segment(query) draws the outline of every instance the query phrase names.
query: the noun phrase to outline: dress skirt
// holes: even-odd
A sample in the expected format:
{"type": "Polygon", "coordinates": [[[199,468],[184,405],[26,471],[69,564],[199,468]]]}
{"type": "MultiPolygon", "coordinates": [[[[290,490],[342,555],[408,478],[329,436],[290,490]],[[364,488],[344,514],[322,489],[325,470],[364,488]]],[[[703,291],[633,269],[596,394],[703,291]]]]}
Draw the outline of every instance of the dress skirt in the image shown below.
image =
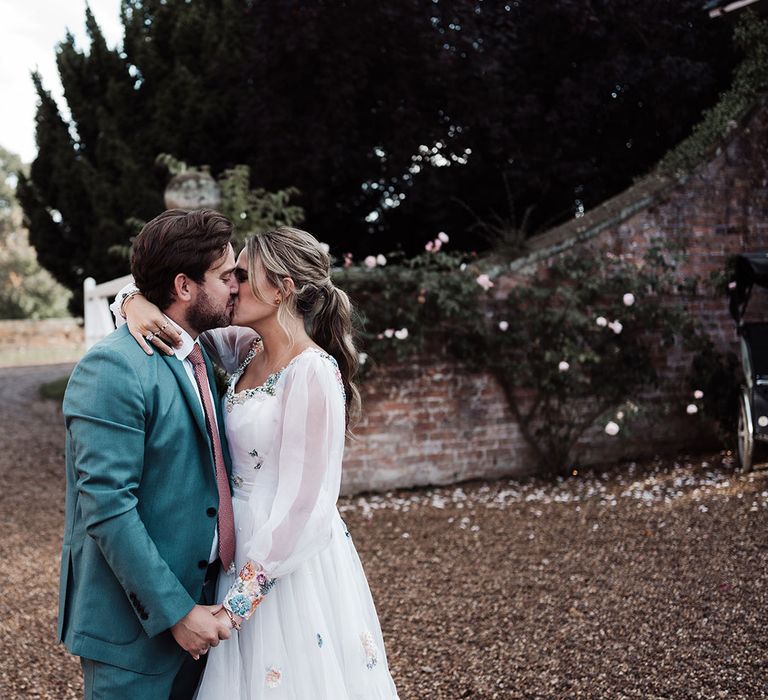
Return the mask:
{"type": "MultiPolygon", "coordinates": [[[[196,700],[381,700],[396,700],[398,696],[388,668],[381,631],[373,601],[361,563],[347,528],[336,509],[329,545],[290,573],[279,578],[252,615],[231,638],[210,649],[208,663],[196,695],[196,700]]],[[[238,542],[248,542],[251,533],[243,531],[248,523],[255,525],[253,514],[252,483],[233,490],[233,503],[238,542]]],[[[217,599],[220,603],[236,578],[236,574],[221,572],[218,582],[217,599]]],[[[236,571],[249,559],[238,545],[236,553],[236,571]]],[[[265,490],[263,518],[267,517],[272,494],[265,490]]]]}

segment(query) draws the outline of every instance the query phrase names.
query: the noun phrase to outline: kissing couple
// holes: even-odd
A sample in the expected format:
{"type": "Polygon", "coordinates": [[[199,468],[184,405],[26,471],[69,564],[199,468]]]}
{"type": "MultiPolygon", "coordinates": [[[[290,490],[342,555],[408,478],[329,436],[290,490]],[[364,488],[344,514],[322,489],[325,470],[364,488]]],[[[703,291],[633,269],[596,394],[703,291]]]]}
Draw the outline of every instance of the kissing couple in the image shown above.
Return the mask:
{"type": "Polygon", "coordinates": [[[131,265],[135,284],[121,290],[112,307],[121,326],[89,350],[72,372],[63,402],[66,430],[66,510],[61,569],[58,638],[82,663],[85,699],[397,700],[376,611],[353,541],[337,510],[345,440],[360,405],[354,378],[358,366],[348,296],[331,282],[329,254],[309,232],[284,227],[251,236],[235,259],[232,222],[215,210],[167,210],[145,225],[133,243],[131,265]],[[230,375],[222,396],[217,389],[215,365],[230,375]]]}

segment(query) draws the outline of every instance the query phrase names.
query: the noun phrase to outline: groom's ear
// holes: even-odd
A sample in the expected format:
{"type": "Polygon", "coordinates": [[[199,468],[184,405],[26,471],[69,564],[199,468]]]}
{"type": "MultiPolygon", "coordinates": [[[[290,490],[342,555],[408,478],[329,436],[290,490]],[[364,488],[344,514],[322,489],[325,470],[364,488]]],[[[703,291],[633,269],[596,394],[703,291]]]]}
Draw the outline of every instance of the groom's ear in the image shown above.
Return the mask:
{"type": "Polygon", "coordinates": [[[172,292],[175,299],[181,301],[190,301],[192,297],[191,280],[185,274],[181,273],[175,276],[173,282],[173,287],[172,292]]]}

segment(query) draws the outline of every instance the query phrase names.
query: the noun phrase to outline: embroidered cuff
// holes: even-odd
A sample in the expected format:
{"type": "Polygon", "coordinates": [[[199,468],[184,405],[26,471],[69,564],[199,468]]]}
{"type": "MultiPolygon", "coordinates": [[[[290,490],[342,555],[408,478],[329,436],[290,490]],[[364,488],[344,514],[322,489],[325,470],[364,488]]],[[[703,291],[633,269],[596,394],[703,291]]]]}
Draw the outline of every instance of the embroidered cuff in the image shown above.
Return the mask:
{"type": "Polygon", "coordinates": [[[246,619],[250,617],[266,595],[276,583],[276,579],[268,579],[261,566],[249,560],[242,568],[236,580],[228,592],[223,602],[223,606],[232,613],[246,619]]]}

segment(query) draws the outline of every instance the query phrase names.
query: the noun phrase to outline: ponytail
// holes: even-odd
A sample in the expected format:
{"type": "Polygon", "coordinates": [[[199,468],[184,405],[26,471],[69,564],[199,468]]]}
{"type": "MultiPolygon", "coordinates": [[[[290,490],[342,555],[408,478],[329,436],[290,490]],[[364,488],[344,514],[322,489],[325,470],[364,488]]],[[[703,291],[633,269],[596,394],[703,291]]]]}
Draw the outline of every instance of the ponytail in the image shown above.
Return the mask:
{"type": "Polygon", "coordinates": [[[353,380],[359,368],[358,354],[353,339],[352,307],[347,294],[330,283],[323,290],[323,299],[318,305],[311,319],[310,335],[315,342],[337,360],[346,396],[346,420],[348,433],[359,417],[361,401],[359,391],[353,380]]]}
{"type": "Polygon", "coordinates": [[[246,243],[250,283],[255,296],[261,298],[254,282],[256,278],[255,261],[260,259],[270,284],[285,292],[283,278],[290,277],[296,287],[285,304],[281,304],[277,312],[277,320],[292,342],[286,318],[296,313],[308,321],[308,333],[315,343],[332,356],[338,364],[346,398],[345,411],[347,434],[351,435],[351,428],[359,417],[361,401],[359,391],[353,380],[360,366],[353,338],[352,307],[347,294],[334,286],[330,277],[330,258],[319,242],[308,232],[288,227],[280,227],[250,236],[246,243]]]}

